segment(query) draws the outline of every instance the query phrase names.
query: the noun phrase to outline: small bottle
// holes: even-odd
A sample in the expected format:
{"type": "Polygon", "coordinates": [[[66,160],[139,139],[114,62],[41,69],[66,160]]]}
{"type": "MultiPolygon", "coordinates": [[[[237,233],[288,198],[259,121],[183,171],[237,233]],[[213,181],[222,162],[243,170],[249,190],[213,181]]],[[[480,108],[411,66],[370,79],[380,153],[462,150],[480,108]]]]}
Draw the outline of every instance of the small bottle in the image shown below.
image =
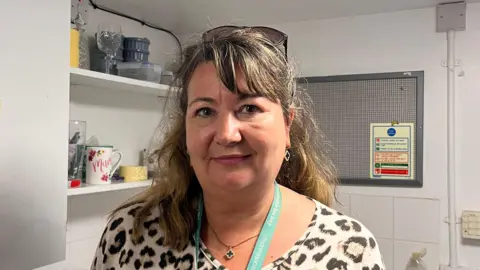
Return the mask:
{"type": "Polygon", "coordinates": [[[426,254],[427,252],[425,248],[423,248],[420,252],[416,252],[412,253],[410,258],[406,265],[406,270],[426,270],[427,268],[425,263],[422,259],[426,254]]]}

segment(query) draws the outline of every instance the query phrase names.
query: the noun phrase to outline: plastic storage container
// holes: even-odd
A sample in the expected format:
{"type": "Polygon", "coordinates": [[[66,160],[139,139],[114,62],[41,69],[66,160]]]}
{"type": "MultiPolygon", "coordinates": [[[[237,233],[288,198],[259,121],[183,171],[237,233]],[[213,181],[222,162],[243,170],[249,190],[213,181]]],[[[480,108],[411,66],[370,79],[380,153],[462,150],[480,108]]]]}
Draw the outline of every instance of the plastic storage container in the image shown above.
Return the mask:
{"type": "Polygon", "coordinates": [[[124,77],[157,83],[159,83],[161,78],[162,71],[162,67],[159,65],[150,63],[132,62],[125,62],[121,63],[117,63],[118,75],[124,77]]]}
{"type": "Polygon", "coordinates": [[[124,60],[126,62],[139,62],[148,63],[150,53],[147,51],[133,50],[129,50],[125,49],[123,52],[124,60]]]}
{"type": "Polygon", "coordinates": [[[123,43],[124,43],[124,47],[126,50],[137,51],[149,52],[149,47],[150,43],[149,39],[145,38],[133,37],[125,37],[123,43]]]}
{"type": "Polygon", "coordinates": [[[163,71],[161,77],[160,83],[166,85],[171,85],[173,81],[173,72],[171,71],[163,71]]]}

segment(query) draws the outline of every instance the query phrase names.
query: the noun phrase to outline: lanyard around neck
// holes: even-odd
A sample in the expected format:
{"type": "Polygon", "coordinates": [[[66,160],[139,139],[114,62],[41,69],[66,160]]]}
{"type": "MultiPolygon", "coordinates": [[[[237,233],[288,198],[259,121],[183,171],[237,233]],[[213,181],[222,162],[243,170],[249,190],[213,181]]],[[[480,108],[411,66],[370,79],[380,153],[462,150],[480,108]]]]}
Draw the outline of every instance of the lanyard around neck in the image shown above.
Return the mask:
{"type": "MultiPolygon", "coordinates": [[[[280,189],[277,183],[275,182],[274,198],[267,216],[255,245],[254,249],[248,264],[247,269],[250,270],[254,270],[261,269],[269,248],[276,226],[278,222],[282,203],[282,198],[281,194],[280,189]]],[[[197,210],[197,226],[195,236],[196,260],[195,258],[196,269],[198,269],[198,264],[200,249],[200,237],[204,205],[203,201],[203,197],[201,195],[197,210]]]]}

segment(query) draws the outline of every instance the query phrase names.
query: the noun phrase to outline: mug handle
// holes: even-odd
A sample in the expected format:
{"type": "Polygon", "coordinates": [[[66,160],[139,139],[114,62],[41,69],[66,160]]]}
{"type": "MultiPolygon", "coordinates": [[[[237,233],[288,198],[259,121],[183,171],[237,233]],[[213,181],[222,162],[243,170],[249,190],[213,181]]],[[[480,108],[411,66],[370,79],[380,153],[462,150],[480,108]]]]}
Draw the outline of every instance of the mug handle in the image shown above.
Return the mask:
{"type": "Polygon", "coordinates": [[[115,165],[113,165],[109,175],[110,178],[116,170],[117,170],[120,165],[123,158],[123,153],[119,151],[113,151],[112,153],[112,157],[116,154],[120,155],[119,156],[119,160],[118,158],[117,164],[116,162],[115,165]]]}

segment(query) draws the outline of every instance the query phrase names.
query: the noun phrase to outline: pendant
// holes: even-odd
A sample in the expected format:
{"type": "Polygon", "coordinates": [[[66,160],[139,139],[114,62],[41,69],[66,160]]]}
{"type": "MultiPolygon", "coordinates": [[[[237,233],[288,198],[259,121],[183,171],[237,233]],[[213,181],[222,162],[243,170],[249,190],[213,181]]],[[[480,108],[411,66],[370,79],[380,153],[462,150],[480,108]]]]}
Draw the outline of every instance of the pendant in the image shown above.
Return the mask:
{"type": "Polygon", "coordinates": [[[231,259],[235,256],[235,253],[233,249],[232,248],[231,246],[229,249],[225,254],[226,259],[230,260],[231,259]]]}

